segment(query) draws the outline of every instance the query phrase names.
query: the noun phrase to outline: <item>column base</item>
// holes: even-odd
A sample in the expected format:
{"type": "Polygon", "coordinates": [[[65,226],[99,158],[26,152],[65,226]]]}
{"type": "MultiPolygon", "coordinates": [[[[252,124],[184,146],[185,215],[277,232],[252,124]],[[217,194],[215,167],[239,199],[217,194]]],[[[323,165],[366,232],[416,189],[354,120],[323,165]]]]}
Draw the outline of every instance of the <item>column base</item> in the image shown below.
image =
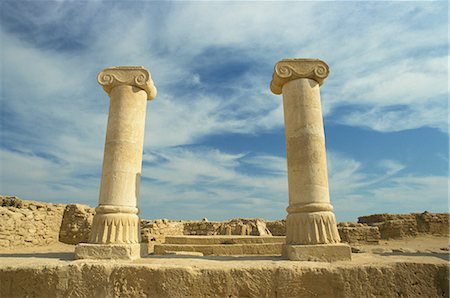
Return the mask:
{"type": "Polygon", "coordinates": [[[288,211],[289,213],[287,217],[286,226],[286,244],[293,245],[332,244],[336,244],[340,243],[340,237],[338,231],[334,213],[330,211],[310,212],[291,213],[288,207],[288,211]]]}
{"type": "Polygon", "coordinates": [[[140,224],[140,220],[138,214],[138,209],[135,207],[122,206],[104,205],[99,205],[96,209],[96,213],[94,216],[90,236],[89,243],[96,243],[100,244],[111,243],[141,243],[140,224]]]}
{"type": "Polygon", "coordinates": [[[75,255],[76,259],[101,259],[124,260],[131,260],[138,259],[147,255],[148,255],[148,247],[146,243],[120,244],[101,244],[83,243],[79,243],[75,248],[75,255]]]}
{"type": "Polygon", "coordinates": [[[295,261],[304,261],[327,262],[342,261],[351,260],[351,249],[349,245],[341,243],[337,244],[326,244],[304,245],[283,245],[283,257],[295,261]]]}

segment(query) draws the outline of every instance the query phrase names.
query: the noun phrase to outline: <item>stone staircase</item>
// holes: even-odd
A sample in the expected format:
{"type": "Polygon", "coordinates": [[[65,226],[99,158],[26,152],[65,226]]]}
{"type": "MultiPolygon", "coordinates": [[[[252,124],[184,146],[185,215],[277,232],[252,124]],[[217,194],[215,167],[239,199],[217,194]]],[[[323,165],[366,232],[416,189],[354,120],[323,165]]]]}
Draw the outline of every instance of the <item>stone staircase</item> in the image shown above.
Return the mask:
{"type": "Polygon", "coordinates": [[[281,255],[282,246],[285,242],[285,236],[247,236],[225,235],[221,235],[219,236],[166,236],[164,244],[155,244],[154,249],[154,255],[175,254],[180,254],[181,252],[223,256],[230,255],[281,255]]]}

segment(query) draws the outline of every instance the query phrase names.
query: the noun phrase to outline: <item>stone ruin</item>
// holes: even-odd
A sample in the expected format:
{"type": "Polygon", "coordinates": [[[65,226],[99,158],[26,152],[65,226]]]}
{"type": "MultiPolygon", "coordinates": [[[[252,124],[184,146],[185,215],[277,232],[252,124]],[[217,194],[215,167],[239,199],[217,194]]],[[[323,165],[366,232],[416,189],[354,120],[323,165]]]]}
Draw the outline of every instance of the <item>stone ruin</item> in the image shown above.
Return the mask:
{"type": "MultiPolygon", "coordinates": [[[[329,66],[319,59],[285,59],[276,63],[270,86],[271,92],[283,95],[288,174],[289,202],[286,221],[286,239],[282,254],[289,260],[301,260],[334,261],[351,259],[350,246],[341,242],[329,196],[325,143],[320,96],[320,87],[329,74],[329,66]]],[[[88,243],[80,243],[75,249],[76,258],[102,258],[135,259],[146,255],[146,249],[141,239],[138,200],[139,194],[147,100],[153,99],[156,95],[156,89],[149,71],[139,66],[123,66],[103,69],[96,78],[110,98],[110,102],[99,198],[88,243]]],[[[227,227],[226,233],[231,234],[239,225],[227,227]]],[[[248,231],[239,231],[245,235],[248,231]]]]}
{"type": "Polygon", "coordinates": [[[73,254],[67,259],[60,253],[55,260],[44,254],[23,264],[16,254],[4,254],[0,261],[0,297],[283,297],[447,297],[449,293],[448,280],[448,261],[443,261],[439,254],[418,259],[358,256],[351,263],[350,243],[376,244],[382,239],[409,237],[426,233],[448,235],[448,214],[432,214],[428,213],[399,215],[380,214],[360,217],[358,223],[337,223],[329,197],[325,143],[320,98],[320,87],[329,74],[328,65],[317,59],[285,59],[276,63],[270,86],[272,93],[283,95],[287,155],[289,196],[286,220],[266,222],[260,219],[235,219],[228,222],[149,220],[140,220],[138,205],[146,105],[156,94],[156,89],[148,71],[141,67],[109,67],[98,74],[98,81],[110,98],[110,105],[98,206],[94,209],[83,205],[56,205],[2,196],[0,210],[0,247],[14,250],[20,246],[44,246],[59,241],[76,245],[75,256],[80,259],[108,259],[102,262],[73,261],[73,254]],[[282,254],[283,258],[246,259],[192,258],[154,258],[125,262],[146,255],[150,246],[157,253],[177,253],[177,249],[203,255],[282,254]],[[326,264],[322,263],[290,262],[288,261],[345,261],[326,264]]]}

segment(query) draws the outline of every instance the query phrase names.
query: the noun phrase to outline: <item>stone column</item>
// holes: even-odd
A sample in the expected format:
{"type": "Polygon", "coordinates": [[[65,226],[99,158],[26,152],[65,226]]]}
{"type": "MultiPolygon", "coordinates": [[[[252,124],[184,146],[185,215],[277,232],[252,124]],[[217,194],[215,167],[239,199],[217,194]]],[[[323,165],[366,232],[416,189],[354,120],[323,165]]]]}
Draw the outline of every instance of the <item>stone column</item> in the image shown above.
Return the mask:
{"type": "Polygon", "coordinates": [[[273,77],[270,86],[271,92],[283,95],[288,173],[289,205],[287,209],[286,234],[286,244],[283,251],[284,255],[293,260],[333,261],[337,260],[350,259],[351,253],[349,246],[340,243],[336,222],[329,196],[325,141],[320,98],[320,88],[329,73],[329,66],[319,59],[285,59],[278,62],[275,66],[273,77]]]}
{"type": "Polygon", "coordinates": [[[153,99],[156,95],[156,90],[149,72],[142,67],[123,66],[119,67],[106,68],[98,74],[98,81],[110,98],[110,103],[100,189],[99,202],[93,221],[89,244],[80,244],[76,247],[75,252],[77,258],[128,259],[135,259],[147,254],[147,245],[141,243],[140,224],[138,205],[139,190],[142,162],[145,122],[147,100],[153,99]]]}

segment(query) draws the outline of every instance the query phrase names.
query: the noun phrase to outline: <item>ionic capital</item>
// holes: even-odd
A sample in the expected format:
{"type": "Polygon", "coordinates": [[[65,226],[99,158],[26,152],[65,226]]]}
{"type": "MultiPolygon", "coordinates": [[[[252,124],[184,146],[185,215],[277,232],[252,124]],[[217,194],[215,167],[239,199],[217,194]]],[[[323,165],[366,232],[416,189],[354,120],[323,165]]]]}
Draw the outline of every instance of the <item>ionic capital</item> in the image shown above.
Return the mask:
{"type": "Polygon", "coordinates": [[[144,67],[140,66],[120,66],[114,67],[106,68],[99,73],[97,77],[97,81],[102,86],[106,93],[110,94],[111,90],[115,87],[122,85],[128,85],[136,87],[146,91],[148,100],[152,99],[156,96],[157,92],[156,88],[149,72],[144,67]]]}
{"type": "Polygon", "coordinates": [[[281,94],[283,85],[289,81],[304,78],[315,80],[321,86],[329,73],[329,69],[328,65],[324,62],[318,59],[291,58],[289,59],[284,59],[276,63],[270,86],[271,91],[276,94],[281,94]]]}

